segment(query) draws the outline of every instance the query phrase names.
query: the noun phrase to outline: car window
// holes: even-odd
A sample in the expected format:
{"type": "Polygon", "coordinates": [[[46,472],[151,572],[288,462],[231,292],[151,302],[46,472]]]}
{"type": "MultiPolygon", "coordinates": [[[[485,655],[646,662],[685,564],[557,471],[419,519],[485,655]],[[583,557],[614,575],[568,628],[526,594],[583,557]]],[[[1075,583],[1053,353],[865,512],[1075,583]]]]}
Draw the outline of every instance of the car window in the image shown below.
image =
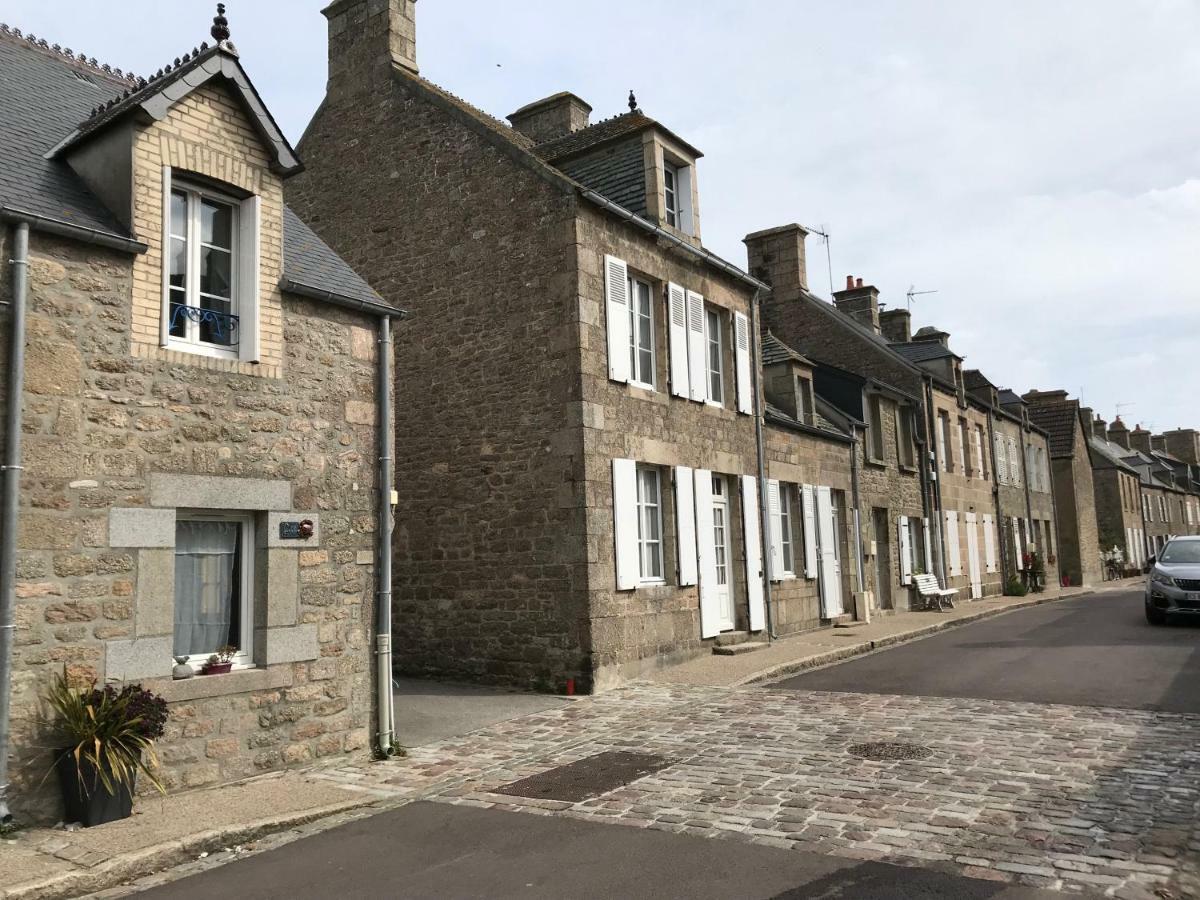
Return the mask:
{"type": "Polygon", "coordinates": [[[1168,564],[1200,564],[1200,541],[1179,541],[1170,543],[1164,548],[1159,558],[1160,562],[1168,564]]]}

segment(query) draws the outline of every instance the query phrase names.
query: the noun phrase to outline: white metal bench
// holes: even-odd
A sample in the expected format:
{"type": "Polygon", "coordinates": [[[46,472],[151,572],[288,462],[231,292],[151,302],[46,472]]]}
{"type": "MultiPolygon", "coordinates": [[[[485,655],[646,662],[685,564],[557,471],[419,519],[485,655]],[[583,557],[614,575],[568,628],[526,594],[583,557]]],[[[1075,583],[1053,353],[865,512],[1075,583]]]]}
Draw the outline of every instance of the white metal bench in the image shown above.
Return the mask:
{"type": "Polygon", "coordinates": [[[935,575],[929,574],[920,574],[913,577],[913,582],[919,597],[924,603],[924,608],[929,609],[935,604],[939,611],[943,610],[945,604],[954,609],[953,598],[958,594],[958,590],[951,588],[941,588],[935,575]]]}

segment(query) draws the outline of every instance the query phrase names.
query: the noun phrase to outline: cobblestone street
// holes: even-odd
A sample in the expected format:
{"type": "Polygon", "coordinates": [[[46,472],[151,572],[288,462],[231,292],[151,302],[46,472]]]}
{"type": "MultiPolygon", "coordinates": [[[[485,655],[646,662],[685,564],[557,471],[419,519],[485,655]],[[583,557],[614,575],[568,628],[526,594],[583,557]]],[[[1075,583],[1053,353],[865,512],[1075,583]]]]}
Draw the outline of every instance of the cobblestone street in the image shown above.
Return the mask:
{"type": "Polygon", "coordinates": [[[518,719],[418,750],[399,762],[329,771],[322,776],[388,795],[591,819],[937,868],[979,878],[1131,898],[1187,896],[1200,846],[1200,716],[1007,702],[808,692],[638,685],[558,710],[518,719]],[[615,748],[662,755],[673,764],[605,796],[574,803],[497,796],[493,791],[514,780],[615,748]],[[928,759],[870,763],[847,753],[853,743],[890,740],[916,743],[934,751],[928,759]]]}

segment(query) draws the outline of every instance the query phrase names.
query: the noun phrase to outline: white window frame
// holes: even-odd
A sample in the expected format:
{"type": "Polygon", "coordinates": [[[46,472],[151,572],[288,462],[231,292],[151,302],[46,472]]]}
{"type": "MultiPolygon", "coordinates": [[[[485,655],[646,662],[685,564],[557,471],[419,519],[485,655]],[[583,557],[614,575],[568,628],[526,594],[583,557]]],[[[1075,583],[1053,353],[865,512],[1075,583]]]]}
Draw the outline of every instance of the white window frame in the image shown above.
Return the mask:
{"type": "Polygon", "coordinates": [[[247,251],[242,242],[241,200],[227,194],[180,179],[172,179],[165,200],[163,262],[164,271],[163,332],[169,348],[221,359],[239,359],[243,336],[241,323],[243,310],[241,276],[242,254],[247,251]],[[230,233],[230,315],[238,316],[237,343],[227,346],[202,341],[199,336],[200,324],[188,318],[186,322],[187,337],[170,335],[171,304],[173,291],[170,285],[171,239],[184,239],[187,250],[187,270],[184,294],[186,306],[200,309],[200,262],[203,245],[200,239],[201,206],[203,200],[229,207],[231,212],[230,233]],[[186,234],[178,235],[172,217],[173,197],[176,192],[186,195],[186,234]]]}
{"type": "Polygon", "coordinates": [[[630,330],[630,384],[650,390],[656,390],[657,365],[654,290],[652,285],[646,280],[630,275],[628,279],[630,330]],[[650,377],[648,381],[641,378],[639,361],[641,352],[648,349],[650,354],[650,377]],[[641,347],[639,319],[648,319],[650,324],[649,347],[641,347]],[[645,314],[640,308],[642,287],[644,288],[647,304],[645,314]]]}
{"type": "Polygon", "coordinates": [[[636,468],[636,504],[638,529],[637,534],[639,583],[643,585],[666,584],[664,550],[662,473],[657,466],[639,465],[636,468]],[[643,526],[646,511],[652,507],[657,524],[658,539],[647,538],[644,533],[643,526]],[[653,475],[656,494],[653,503],[644,496],[644,475],[653,475]],[[647,551],[652,552],[657,561],[658,575],[647,574],[647,551]]]}
{"type": "Polygon", "coordinates": [[[681,229],[682,219],[679,200],[680,186],[680,166],[664,159],[663,171],[664,175],[664,221],[671,227],[681,229]]]}
{"type": "Polygon", "coordinates": [[[705,305],[704,312],[705,367],[707,404],[723,407],[725,403],[725,381],[724,356],[725,348],[723,316],[721,310],[705,305]],[[713,375],[718,375],[717,383],[720,389],[720,396],[713,396],[713,375]],[[716,325],[714,341],[713,328],[714,321],[716,325]],[[716,368],[713,367],[715,354],[716,368]]]}
{"type": "Polygon", "coordinates": [[[795,547],[793,536],[793,512],[792,499],[795,493],[795,486],[788,483],[780,482],[779,487],[780,534],[780,566],[782,575],[786,578],[796,578],[795,547]]]}
{"type": "MultiPolygon", "coordinates": [[[[254,627],[254,614],[255,526],[255,516],[249,512],[182,509],[177,511],[176,522],[234,522],[241,525],[240,544],[239,551],[241,560],[240,583],[240,632],[237,642],[239,649],[233,660],[233,669],[255,668],[253,657],[254,627]]],[[[212,648],[206,651],[189,655],[189,663],[203,664],[218,648],[212,648]]],[[[176,598],[172,586],[172,619],[173,623],[176,598]]],[[[172,644],[174,640],[174,631],[172,631],[172,644]]]]}

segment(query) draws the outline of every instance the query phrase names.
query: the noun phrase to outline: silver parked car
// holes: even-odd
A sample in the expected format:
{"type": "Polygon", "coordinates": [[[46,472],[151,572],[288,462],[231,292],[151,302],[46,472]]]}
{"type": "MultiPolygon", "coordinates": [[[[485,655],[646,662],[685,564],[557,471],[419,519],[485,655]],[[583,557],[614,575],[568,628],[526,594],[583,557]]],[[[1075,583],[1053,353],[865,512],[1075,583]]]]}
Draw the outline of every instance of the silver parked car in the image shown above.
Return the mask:
{"type": "Polygon", "coordinates": [[[1164,624],[1169,616],[1179,615],[1200,616],[1200,535],[1171,538],[1156,557],[1150,557],[1150,569],[1146,584],[1145,601],[1145,613],[1148,622],[1157,625],[1164,624]]]}

